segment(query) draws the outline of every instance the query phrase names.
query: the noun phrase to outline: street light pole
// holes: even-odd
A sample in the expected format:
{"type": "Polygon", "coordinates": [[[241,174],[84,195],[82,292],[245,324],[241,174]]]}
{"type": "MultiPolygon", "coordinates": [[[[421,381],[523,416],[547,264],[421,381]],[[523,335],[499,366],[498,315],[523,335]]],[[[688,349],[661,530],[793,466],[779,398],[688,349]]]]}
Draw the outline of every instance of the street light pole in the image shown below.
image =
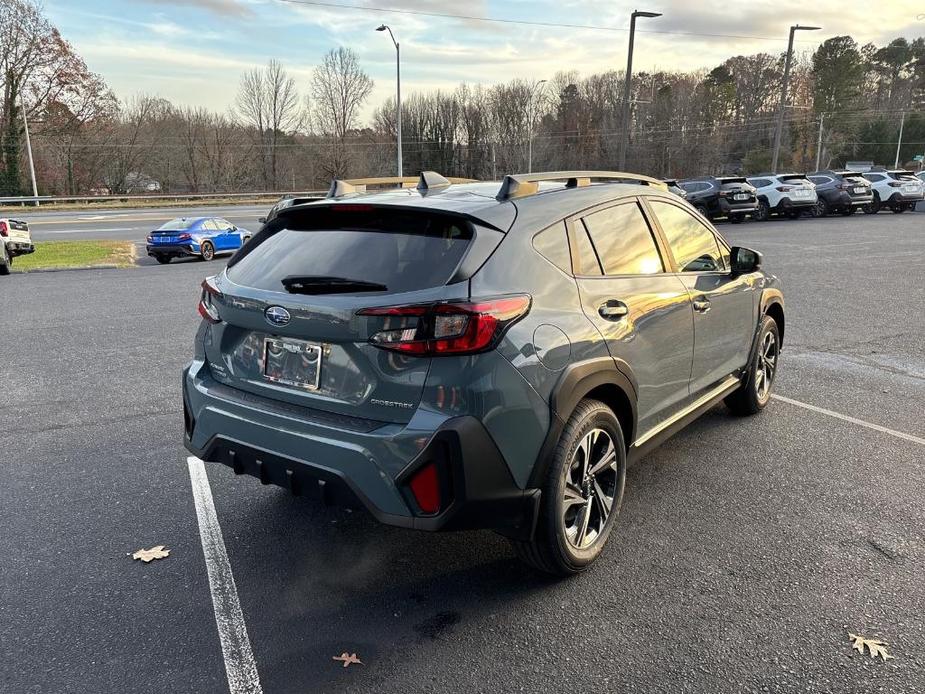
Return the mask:
{"type": "MultiPolygon", "coordinates": [[[[25,104],[24,99],[20,95],[20,102],[22,113],[26,143],[33,197],[38,197],[36,180],[30,134],[29,130],[25,104]]],[[[35,200],[35,207],[40,205],[38,200],[35,200]]]]}
{"type": "Polygon", "coordinates": [[[641,17],[653,18],[661,16],[661,13],[650,12],[634,10],[631,16],[626,73],[624,86],[623,109],[623,127],[619,159],[619,166],[621,170],[625,169],[627,151],[629,143],[631,110],[631,103],[630,99],[632,76],[632,67],[636,18],[641,17]]]}
{"type": "Polygon", "coordinates": [[[795,32],[801,30],[818,30],[822,28],[818,27],[794,25],[790,27],[789,37],[782,83],[781,97],[778,114],[774,143],[771,167],[771,172],[776,174],[778,165],[782,133],[787,91],[791,66],[793,47],[795,32]]]}
{"type": "Polygon", "coordinates": [[[396,51],[396,98],[397,120],[397,173],[398,177],[403,177],[402,146],[402,119],[400,58],[400,44],[397,42],[391,29],[388,25],[382,24],[375,30],[380,31],[388,31],[396,51]]]}
{"type": "Polygon", "coordinates": [[[905,114],[903,110],[901,113],[901,122],[900,124],[898,140],[896,152],[896,156],[894,162],[894,169],[898,168],[899,164],[900,154],[900,150],[902,143],[903,132],[904,126],[904,120],[905,114]]]}
{"type": "Polygon", "coordinates": [[[820,170],[821,157],[823,138],[823,126],[825,113],[821,113],[819,123],[819,129],[817,145],[816,159],[815,168],[815,172],[820,170]]]}
{"type": "Polygon", "coordinates": [[[535,117],[534,106],[534,99],[537,88],[541,85],[546,83],[548,81],[544,79],[536,82],[531,90],[528,108],[528,173],[532,173],[532,146],[534,133],[533,132],[533,122],[535,117]]]}

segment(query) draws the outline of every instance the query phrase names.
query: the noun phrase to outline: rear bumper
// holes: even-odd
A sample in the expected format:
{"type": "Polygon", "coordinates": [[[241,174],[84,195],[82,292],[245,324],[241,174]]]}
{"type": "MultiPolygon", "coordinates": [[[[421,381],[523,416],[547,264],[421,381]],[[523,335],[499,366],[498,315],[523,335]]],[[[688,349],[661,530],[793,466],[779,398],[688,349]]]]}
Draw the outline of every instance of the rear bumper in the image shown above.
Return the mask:
{"type": "Polygon", "coordinates": [[[872,193],[868,195],[852,195],[845,191],[838,191],[837,194],[831,196],[827,201],[831,206],[854,207],[866,205],[872,203],[874,198],[872,193]]]}
{"type": "Polygon", "coordinates": [[[725,215],[736,214],[749,214],[755,212],[758,204],[757,199],[741,202],[730,201],[724,198],[720,198],[718,202],[721,213],[725,215]]]}
{"type": "Polygon", "coordinates": [[[453,417],[436,422],[428,415],[432,429],[425,432],[415,420],[406,425],[384,423],[377,428],[339,427],[333,421],[264,408],[252,397],[236,401],[228,397],[228,388],[214,381],[197,361],[183,373],[185,433],[184,445],[196,458],[229,466],[236,474],[244,474],[302,495],[313,496],[331,504],[366,508],[376,519],[385,524],[430,531],[489,528],[522,540],[532,534],[539,502],[539,492],[518,487],[494,441],[480,421],[472,416],[453,417]],[[420,513],[407,483],[418,469],[431,463],[436,464],[441,490],[441,511],[430,515],[420,513]]]}
{"type": "Polygon", "coordinates": [[[775,209],[778,211],[787,211],[808,209],[812,208],[816,205],[817,199],[814,195],[812,198],[798,199],[784,198],[779,201],[775,209]]]}
{"type": "Polygon", "coordinates": [[[887,204],[908,203],[914,203],[922,201],[925,197],[925,193],[911,194],[905,194],[899,192],[895,193],[888,199],[887,204]]]}
{"type": "Polygon", "coordinates": [[[5,245],[8,253],[12,256],[16,256],[30,254],[35,251],[34,245],[29,242],[7,241],[5,245]]]}
{"type": "Polygon", "coordinates": [[[199,255],[199,251],[193,244],[189,243],[184,245],[178,244],[146,244],[146,254],[153,257],[159,255],[182,256],[192,256],[199,255]]]}

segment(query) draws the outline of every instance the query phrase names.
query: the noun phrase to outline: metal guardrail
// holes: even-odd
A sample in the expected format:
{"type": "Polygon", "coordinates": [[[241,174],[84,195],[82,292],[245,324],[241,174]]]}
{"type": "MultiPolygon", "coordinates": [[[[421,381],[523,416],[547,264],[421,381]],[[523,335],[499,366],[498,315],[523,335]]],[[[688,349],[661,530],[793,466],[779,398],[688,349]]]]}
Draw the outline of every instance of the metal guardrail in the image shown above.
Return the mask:
{"type": "Polygon", "coordinates": [[[96,196],[21,196],[0,198],[0,205],[23,205],[49,203],[127,201],[152,200],[192,200],[265,198],[269,197],[325,195],[328,190],[318,190],[314,191],[290,192],[212,193],[160,194],[119,194],[96,196]]]}

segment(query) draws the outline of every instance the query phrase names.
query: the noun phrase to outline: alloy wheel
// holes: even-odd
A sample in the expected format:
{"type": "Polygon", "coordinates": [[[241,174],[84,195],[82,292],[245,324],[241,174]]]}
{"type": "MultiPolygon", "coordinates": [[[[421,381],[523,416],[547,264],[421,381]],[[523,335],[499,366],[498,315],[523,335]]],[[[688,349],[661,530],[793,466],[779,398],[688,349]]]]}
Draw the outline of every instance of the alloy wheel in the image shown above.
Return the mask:
{"type": "Polygon", "coordinates": [[[602,536],[612,509],[617,485],[617,456],[613,440],[607,432],[599,428],[594,428],[583,436],[567,468],[562,509],[565,532],[568,542],[577,549],[588,549],[602,536]]]}
{"type": "Polygon", "coordinates": [[[769,394],[776,371],[776,364],[779,351],[776,337],[773,332],[768,331],[765,335],[759,348],[758,358],[756,363],[754,381],[758,400],[765,401],[769,394]]]}

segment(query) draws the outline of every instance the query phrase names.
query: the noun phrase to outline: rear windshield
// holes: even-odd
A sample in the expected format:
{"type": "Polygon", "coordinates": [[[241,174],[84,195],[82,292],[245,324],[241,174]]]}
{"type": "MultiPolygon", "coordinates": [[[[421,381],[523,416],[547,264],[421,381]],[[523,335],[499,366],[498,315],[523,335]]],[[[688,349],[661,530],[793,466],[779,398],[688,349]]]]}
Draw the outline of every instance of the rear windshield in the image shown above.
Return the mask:
{"type": "Polygon", "coordinates": [[[283,228],[266,238],[229,266],[228,277],[237,284],[272,291],[286,291],[282,281],[288,277],[334,277],[384,285],[389,292],[404,292],[446,285],[459,264],[472,238],[472,229],[466,221],[456,217],[370,208],[355,212],[332,212],[321,209],[309,214],[287,216],[276,220],[283,228]]]}
{"type": "Polygon", "coordinates": [[[198,220],[194,218],[176,218],[162,225],[158,230],[185,230],[193,226],[198,220]]]}

